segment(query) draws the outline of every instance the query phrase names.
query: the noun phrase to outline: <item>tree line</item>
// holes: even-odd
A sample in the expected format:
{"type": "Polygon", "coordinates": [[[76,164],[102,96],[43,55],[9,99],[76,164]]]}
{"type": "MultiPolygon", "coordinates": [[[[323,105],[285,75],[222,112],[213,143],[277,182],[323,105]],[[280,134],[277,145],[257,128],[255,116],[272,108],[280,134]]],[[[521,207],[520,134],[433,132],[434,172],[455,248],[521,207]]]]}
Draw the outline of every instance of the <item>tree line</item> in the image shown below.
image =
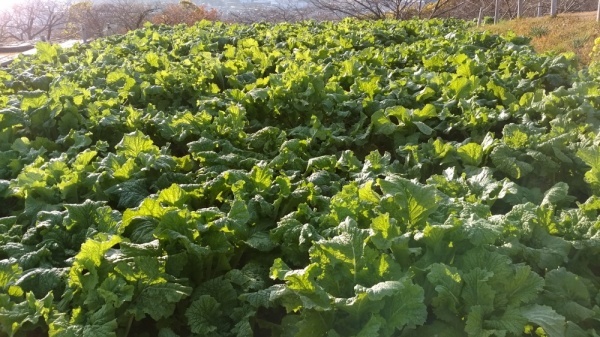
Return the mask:
{"type": "MultiPolygon", "coordinates": [[[[337,19],[345,17],[353,17],[367,19],[380,19],[391,18],[400,20],[414,18],[447,18],[451,17],[468,20],[479,18],[480,12],[484,16],[493,17],[497,6],[500,20],[516,19],[518,0],[340,0],[308,0],[300,1],[294,0],[280,0],[279,4],[256,10],[252,12],[244,11],[228,15],[232,20],[246,22],[269,21],[298,21],[310,19],[337,19]]],[[[529,17],[545,15],[550,15],[551,0],[520,0],[520,17],[529,17]]],[[[558,0],[557,13],[588,11],[595,11],[599,0],[558,0]]]]}
{"type": "MultiPolygon", "coordinates": [[[[280,21],[325,20],[353,17],[368,19],[378,19],[391,18],[397,19],[451,17],[466,19],[477,18],[481,13],[486,16],[492,16],[497,7],[501,19],[514,19],[517,15],[517,0],[307,0],[280,0],[275,4],[266,4],[266,0],[251,0],[240,10],[221,13],[204,5],[197,5],[188,0],[182,0],[178,3],[165,4],[157,0],[104,0],[100,2],[89,0],[78,1],[68,0],[23,0],[0,15],[0,42],[6,42],[79,38],[90,39],[124,32],[142,27],[147,22],[172,25],[181,24],[191,25],[200,20],[216,20],[252,23],[262,21],[276,22],[280,21]]],[[[550,0],[520,0],[521,16],[546,15],[550,9],[550,0]]],[[[559,0],[558,12],[589,11],[596,9],[597,0],[559,0]]]]}
{"type": "Polygon", "coordinates": [[[218,11],[202,6],[198,6],[189,1],[171,4],[164,4],[158,1],[128,0],[106,0],[99,2],[89,0],[73,2],[64,0],[23,0],[0,14],[0,42],[7,42],[80,38],[88,39],[120,33],[135,29],[140,28],[147,22],[158,24],[192,24],[203,19],[212,20],[218,20],[218,11]]]}

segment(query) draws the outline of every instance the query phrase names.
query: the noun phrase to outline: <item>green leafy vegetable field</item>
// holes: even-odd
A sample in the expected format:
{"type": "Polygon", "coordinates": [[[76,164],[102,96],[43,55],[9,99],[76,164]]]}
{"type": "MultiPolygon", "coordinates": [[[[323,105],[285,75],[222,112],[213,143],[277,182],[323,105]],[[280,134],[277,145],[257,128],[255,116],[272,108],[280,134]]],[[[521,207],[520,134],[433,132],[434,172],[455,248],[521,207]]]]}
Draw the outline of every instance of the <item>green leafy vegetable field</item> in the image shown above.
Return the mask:
{"type": "Polygon", "coordinates": [[[461,21],[397,21],[373,22],[347,20],[335,23],[231,25],[203,22],[191,28],[151,27],[66,50],[42,42],[35,57],[22,57],[0,73],[0,336],[110,337],[149,336],[341,336],[599,336],[600,328],[600,66],[578,72],[572,57],[535,54],[524,38],[469,31],[461,21]]]}

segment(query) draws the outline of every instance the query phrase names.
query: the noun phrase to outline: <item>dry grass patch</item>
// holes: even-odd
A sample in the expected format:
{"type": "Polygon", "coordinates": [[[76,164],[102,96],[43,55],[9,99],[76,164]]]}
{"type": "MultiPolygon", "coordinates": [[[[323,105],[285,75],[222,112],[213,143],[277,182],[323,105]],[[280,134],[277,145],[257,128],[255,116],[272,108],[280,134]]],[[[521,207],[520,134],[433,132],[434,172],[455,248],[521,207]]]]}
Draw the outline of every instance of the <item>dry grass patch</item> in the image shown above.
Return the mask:
{"type": "Polygon", "coordinates": [[[537,52],[543,53],[549,51],[558,53],[569,52],[574,52],[582,65],[587,65],[591,61],[589,55],[592,50],[595,38],[600,37],[600,23],[595,21],[595,12],[579,13],[561,14],[554,18],[549,17],[531,18],[525,18],[501,22],[495,25],[486,25],[476,29],[486,30],[498,34],[503,34],[511,31],[517,34],[531,38],[531,44],[537,52]]]}

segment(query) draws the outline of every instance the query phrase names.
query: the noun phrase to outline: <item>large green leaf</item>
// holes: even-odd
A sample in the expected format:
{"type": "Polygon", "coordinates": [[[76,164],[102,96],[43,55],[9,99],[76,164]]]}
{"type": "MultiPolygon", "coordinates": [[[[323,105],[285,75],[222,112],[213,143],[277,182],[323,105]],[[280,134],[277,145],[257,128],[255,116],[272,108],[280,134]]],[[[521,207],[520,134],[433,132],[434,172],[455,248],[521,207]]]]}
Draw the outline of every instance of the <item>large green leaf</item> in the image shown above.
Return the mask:
{"type": "Polygon", "coordinates": [[[495,166],[510,177],[516,179],[520,179],[526,176],[531,173],[535,169],[532,165],[526,162],[519,159],[519,152],[513,150],[506,146],[496,146],[490,155],[495,166]]]}
{"type": "Polygon", "coordinates": [[[476,143],[468,143],[458,148],[457,152],[459,156],[466,165],[478,166],[481,162],[483,157],[483,150],[482,146],[476,143]]]}
{"type": "Polygon", "coordinates": [[[585,163],[591,167],[591,169],[585,173],[585,181],[591,185],[595,192],[600,191],[600,147],[596,146],[582,148],[577,151],[577,156],[582,159],[585,163]]]}
{"type": "Polygon", "coordinates": [[[124,135],[122,140],[116,146],[117,154],[122,154],[126,156],[135,158],[141,153],[158,154],[158,148],[154,145],[152,141],[149,137],[138,130],[134,132],[124,135]]]}
{"type": "Polygon", "coordinates": [[[393,200],[396,208],[392,214],[396,214],[400,215],[399,221],[404,222],[408,227],[417,228],[423,225],[426,221],[429,215],[435,211],[438,207],[435,187],[427,186],[396,176],[389,176],[384,179],[378,179],[377,182],[384,194],[393,196],[393,200]]]}
{"type": "Polygon", "coordinates": [[[559,337],[566,336],[565,333],[566,322],[564,317],[558,314],[551,308],[547,306],[535,304],[522,309],[522,314],[528,321],[536,324],[543,328],[545,333],[550,337],[559,337]]]}

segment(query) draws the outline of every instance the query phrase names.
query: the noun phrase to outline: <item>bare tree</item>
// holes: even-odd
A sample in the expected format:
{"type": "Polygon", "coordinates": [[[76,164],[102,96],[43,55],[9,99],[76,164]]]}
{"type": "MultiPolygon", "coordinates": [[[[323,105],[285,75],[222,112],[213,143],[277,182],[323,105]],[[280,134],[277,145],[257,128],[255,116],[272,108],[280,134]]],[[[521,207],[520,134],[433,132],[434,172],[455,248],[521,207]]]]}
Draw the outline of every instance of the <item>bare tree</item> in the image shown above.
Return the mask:
{"type": "Polygon", "coordinates": [[[11,10],[4,23],[5,34],[11,39],[19,41],[26,41],[38,38],[49,40],[54,36],[57,31],[64,27],[67,22],[68,16],[68,7],[65,1],[57,0],[25,0],[12,6],[11,10]]]}
{"type": "Polygon", "coordinates": [[[95,4],[90,0],[86,0],[72,5],[69,10],[69,22],[67,26],[66,33],[70,38],[78,38],[82,35],[86,35],[87,38],[98,38],[106,35],[106,28],[110,25],[112,15],[106,9],[104,4],[95,4]]]}
{"type": "Polygon", "coordinates": [[[47,1],[46,6],[42,1],[41,3],[42,5],[38,14],[40,20],[46,28],[45,31],[45,40],[51,40],[54,33],[59,32],[64,27],[68,20],[68,4],[64,2],[54,0],[52,1],[47,1]]]}
{"type": "Polygon", "coordinates": [[[265,22],[295,22],[307,20],[318,20],[316,21],[339,19],[339,15],[330,11],[317,8],[311,4],[300,1],[288,0],[286,1],[280,1],[275,4],[269,5],[258,4],[253,6],[247,5],[235,11],[231,11],[225,19],[230,21],[246,23],[265,22]]]}
{"type": "Polygon", "coordinates": [[[124,33],[130,30],[140,28],[148,21],[161,9],[161,4],[156,0],[149,1],[139,0],[105,0],[101,2],[92,0],[85,0],[72,5],[69,10],[69,23],[67,27],[67,34],[71,37],[79,37],[83,35],[88,38],[96,38],[116,33],[124,33]]]}
{"type": "Polygon", "coordinates": [[[588,11],[598,10],[597,9],[598,2],[586,0],[566,0],[564,1],[559,1],[559,5],[558,10],[561,13],[569,12],[588,11]]]}
{"type": "Polygon", "coordinates": [[[309,0],[315,7],[335,13],[339,16],[348,17],[379,19],[391,18],[398,19],[407,19],[413,17],[417,17],[421,18],[426,17],[430,18],[442,16],[447,12],[462,5],[465,1],[457,0],[436,0],[432,1],[422,0],[344,0],[340,1],[336,0],[309,0]]]}
{"type": "Polygon", "coordinates": [[[116,26],[115,28],[122,32],[141,28],[155,13],[159,11],[161,7],[160,3],[156,1],[128,0],[113,0],[99,5],[99,10],[110,13],[112,18],[111,20],[116,26]]]}
{"type": "Polygon", "coordinates": [[[9,41],[8,27],[8,23],[10,22],[10,17],[8,13],[9,12],[0,12],[0,43],[9,41]]]}
{"type": "Polygon", "coordinates": [[[415,5],[418,5],[418,1],[412,0],[385,0],[381,1],[375,0],[344,0],[340,1],[330,0],[310,0],[313,5],[318,8],[329,11],[343,17],[350,17],[367,18],[382,19],[390,15],[397,19],[405,18],[408,8],[415,5]]]}

